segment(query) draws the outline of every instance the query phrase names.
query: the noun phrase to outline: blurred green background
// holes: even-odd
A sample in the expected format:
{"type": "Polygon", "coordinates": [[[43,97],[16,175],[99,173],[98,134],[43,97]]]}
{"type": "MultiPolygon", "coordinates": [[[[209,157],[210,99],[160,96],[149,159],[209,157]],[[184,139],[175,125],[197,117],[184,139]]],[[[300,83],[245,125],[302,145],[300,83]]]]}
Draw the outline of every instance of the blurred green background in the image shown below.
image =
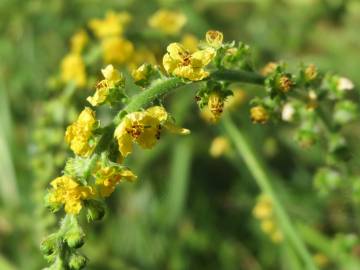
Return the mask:
{"type": "MultiPolygon", "coordinates": [[[[42,199],[48,182],[61,172],[63,156],[56,156],[65,146],[60,146],[56,138],[62,139],[64,128],[70,122],[63,118],[54,124],[55,129],[50,129],[59,112],[56,102],[61,90],[51,90],[48,79],[59,72],[59,62],[68,51],[69,37],[94,17],[102,18],[107,10],[128,11],[133,17],[134,28],[141,32],[149,16],[160,8],[181,10],[189,19],[182,33],[191,33],[201,38],[208,29],[217,29],[223,32],[226,40],[239,40],[250,44],[254,51],[254,63],[259,69],[269,61],[284,60],[293,68],[301,62],[316,64],[320,70],[331,70],[349,78],[356,84],[360,85],[360,31],[360,2],[356,0],[198,0],[192,1],[160,0],[156,1],[116,0],[101,1],[95,0],[0,0],[0,264],[0,270],[24,269],[28,270],[44,268],[45,263],[38,249],[41,237],[54,230],[57,221],[43,208],[42,199]],[[36,134],[41,127],[44,132],[44,120],[47,134],[36,134]]],[[[263,233],[252,213],[259,190],[239,157],[232,153],[216,159],[208,155],[212,139],[222,133],[218,127],[207,125],[200,117],[191,93],[177,94],[169,102],[169,108],[179,122],[193,131],[189,138],[166,137],[151,151],[137,151],[129,163],[139,177],[138,183],[122,185],[108,201],[109,210],[104,221],[87,228],[88,241],[83,249],[90,259],[87,269],[291,269],[297,269],[292,254],[285,243],[275,244],[263,233]]],[[[322,159],[321,149],[304,150],[296,147],[287,128],[279,128],[275,125],[253,126],[247,116],[248,107],[244,105],[235,115],[237,123],[257,142],[257,151],[263,156],[276,179],[282,197],[291,216],[311,226],[303,229],[305,239],[314,255],[325,254],[329,262],[322,264],[323,269],[344,269],[325,252],[335,246],[348,256],[360,256],[358,238],[360,221],[358,205],[351,203],[346,191],[321,197],[313,187],[312,176],[322,159]]],[[[359,127],[355,124],[345,132],[354,143],[359,136],[359,127]]],[[[360,146],[353,144],[354,167],[359,163],[360,146]]],[[[159,40],[159,53],[166,51],[167,39],[159,40]]],[[[77,100],[75,108],[79,111],[84,102],[77,100]]],[[[246,90],[260,91],[242,86],[246,90]]]]}

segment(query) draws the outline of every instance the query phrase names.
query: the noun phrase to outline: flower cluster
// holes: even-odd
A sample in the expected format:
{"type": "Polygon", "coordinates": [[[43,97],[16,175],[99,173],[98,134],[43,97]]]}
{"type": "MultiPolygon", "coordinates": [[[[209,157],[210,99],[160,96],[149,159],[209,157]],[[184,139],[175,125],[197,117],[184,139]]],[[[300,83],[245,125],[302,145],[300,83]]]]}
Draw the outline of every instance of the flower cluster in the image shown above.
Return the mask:
{"type": "Polygon", "coordinates": [[[266,195],[262,194],[264,195],[259,196],[259,197],[255,206],[253,210],[253,214],[261,223],[261,228],[263,232],[270,236],[271,240],[275,243],[279,243],[283,241],[283,235],[281,231],[278,227],[275,216],[273,212],[273,207],[271,199],[266,195]]]}

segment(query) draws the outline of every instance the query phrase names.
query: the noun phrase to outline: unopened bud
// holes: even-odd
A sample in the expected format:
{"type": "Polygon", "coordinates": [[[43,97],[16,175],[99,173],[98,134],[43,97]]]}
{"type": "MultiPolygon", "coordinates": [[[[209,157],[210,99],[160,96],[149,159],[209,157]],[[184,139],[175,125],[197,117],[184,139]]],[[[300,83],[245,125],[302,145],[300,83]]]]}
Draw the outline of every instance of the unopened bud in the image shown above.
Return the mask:
{"type": "Polygon", "coordinates": [[[208,44],[212,47],[217,48],[221,47],[223,40],[223,33],[218,31],[212,30],[208,31],[207,30],[206,36],[206,40],[208,44]]]}
{"type": "Polygon", "coordinates": [[[93,200],[89,203],[89,204],[87,208],[87,219],[89,222],[92,221],[96,221],[100,220],[104,217],[105,213],[105,209],[104,205],[100,202],[93,200]]]}
{"type": "Polygon", "coordinates": [[[294,84],[291,78],[287,75],[281,75],[277,82],[279,88],[281,92],[286,93],[288,93],[290,91],[294,84]]]}
{"type": "Polygon", "coordinates": [[[79,248],[84,244],[85,236],[85,235],[81,229],[80,227],[69,230],[65,235],[64,238],[69,247],[74,248],[79,248]]]}
{"type": "Polygon", "coordinates": [[[214,117],[215,121],[219,119],[223,111],[224,107],[224,99],[219,93],[215,92],[214,92],[210,94],[208,101],[208,107],[210,111],[214,117]]]}
{"type": "Polygon", "coordinates": [[[252,107],[250,111],[251,121],[255,123],[259,123],[264,124],[268,121],[269,117],[269,113],[268,112],[263,106],[259,105],[259,106],[252,107]]]}
{"type": "Polygon", "coordinates": [[[56,248],[56,246],[58,238],[57,234],[51,234],[45,239],[41,242],[40,247],[41,252],[45,255],[49,255],[53,254],[56,248]]]}
{"type": "Polygon", "coordinates": [[[68,266],[69,264],[70,269],[75,270],[79,270],[84,268],[87,262],[87,261],[86,257],[80,254],[76,253],[75,253],[70,256],[69,262],[68,266]]]}
{"type": "Polygon", "coordinates": [[[314,64],[310,64],[305,70],[304,72],[305,78],[305,79],[307,82],[315,80],[318,74],[316,66],[314,64]]]}

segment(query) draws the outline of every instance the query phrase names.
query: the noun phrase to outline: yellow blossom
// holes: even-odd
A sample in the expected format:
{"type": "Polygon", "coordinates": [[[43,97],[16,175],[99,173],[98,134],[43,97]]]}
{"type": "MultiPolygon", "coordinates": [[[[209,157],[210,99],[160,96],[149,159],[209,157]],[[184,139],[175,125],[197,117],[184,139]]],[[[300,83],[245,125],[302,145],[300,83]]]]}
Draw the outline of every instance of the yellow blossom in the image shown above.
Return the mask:
{"type": "Polygon", "coordinates": [[[305,73],[305,79],[308,81],[312,81],[316,78],[318,74],[316,66],[313,64],[309,64],[311,65],[307,66],[304,73],[305,73]]]}
{"type": "Polygon", "coordinates": [[[71,81],[75,83],[77,87],[81,87],[85,86],[86,82],[86,74],[85,65],[82,58],[79,54],[75,53],[70,53],[64,57],[61,63],[61,80],[66,83],[71,81]]]}
{"type": "Polygon", "coordinates": [[[269,197],[265,196],[267,195],[262,195],[258,200],[258,201],[256,205],[253,210],[253,215],[257,218],[263,220],[271,217],[273,213],[272,210],[272,202],[269,197]]]}
{"type": "Polygon", "coordinates": [[[171,43],[167,48],[167,52],[163,58],[163,65],[165,69],[169,74],[180,77],[188,79],[194,81],[201,80],[209,76],[209,72],[205,71],[204,67],[209,64],[215,55],[214,49],[199,50],[193,53],[191,53],[184,48],[184,46],[179,43],[171,43]]]}
{"type": "Polygon", "coordinates": [[[123,64],[128,61],[131,57],[134,51],[134,49],[133,44],[129,41],[121,37],[113,36],[115,37],[108,37],[102,40],[101,46],[102,48],[103,54],[103,58],[106,63],[112,63],[123,64]]]}
{"type": "Polygon", "coordinates": [[[113,193],[115,189],[117,184],[121,182],[124,179],[128,181],[133,181],[138,177],[129,170],[125,169],[121,169],[115,166],[106,166],[108,167],[103,167],[96,171],[95,176],[96,180],[96,184],[99,188],[99,192],[100,196],[104,197],[108,197],[109,196],[113,193]]]}
{"type": "Polygon", "coordinates": [[[71,46],[71,50],[72,52],[80,54],[87,44],[89,39],[87,34],[83,29],[75,33],[71,38],[71,42],[70,40],[71,46]]]}
{"type": "Polygon", "coordinates": [[[198,50],[199,40],[193,35],[189,34],[185,34],[182,38],[181,43],[184,47],[185,49],[191,53],[192,53],[198,50]]]}
{"type": "Polygon", "coordinates": [[[208,45],[217,49],[217,48],[221,47],[223,40],[223,33],[218,31],[212,30],[208,31],[207,30],[206,37],[206,41],[208,45]]]}
{"type": "Polygon", "coordinates": [[[213,116],[215,121],[217,121],[220,117],[223,111],[224,107],[224,98],[219,94],[215,92],[214,92],[209,95],[208,103],[208,107],[213,116]]]}
{"type": "Polygon", "coordinates": [[[117,138],[120,154],[125,157],[132,152],[132,143],[135,142],[145,149],[152,148],[160,137],[162,126],[172,132],[180,134],[189,134],[189,130],[177,127],[174,125],[165,109],[160,106],[154,106],[144,111],[129,113],[131,114],[126,115],[116,129],[114,135],[117,138]]]}
{"type": "Polygon", "coordinates": [[[294,84],[291,78],[287,75],[283,75],[279,78],[278,83],[279,89],[284,93],[285,93],[289,92],[294,84]]]}
{"type": "Polygon", "coordinates": [[[182,13],[163,9],[161,9],[151,16],[148,21],[150,27],[154,28],[166,34],[173,35],[179,33],[182,28],[185,24],[187,20],[186,16],[182,13]]]}
{"type": "Polygon", "coordinates": [[[211,156],[215,158],[217,158],[221,156],[229,150],[230,146],[229,142],[227,138],[222,136],[218,136],[220,137],[216,137],[212,142],[209,151],[211,156]]]}
{"type": "Polygon", "coordinates": [[[92,130],[96,122],[95,116],[95,112],[90,109],[91,108],[86,107],[80,114],[78,118],[74,123],[67,127],[65,135],[65,140],[70,146],[74,153],[82,157],[86,157],[90,155],[95,145],[91,145],[89,141],[92,136],[92,130]]]}
{"type": "Polygon", "coordinates": [[[109,65],[105,67],[107,68],[101,70],[102,73],[104,77],[104,79],[99,82],[96,87],[96,91],[94,95],[92,97],[88,97],[87,100],[92,106],[97,106],[102,103],[105,102],[109,94],[111,89],[115,87],[125,80],[124,79],[121,73],[111,65],[109,65]]]}
{"type": "Polygon", "coordinates": [[[325,254],[321,253],[317,253],[313,255],[313,260],[315,261],[316,265],[320,267],[321,268],[325,268],[329,263],[329,259],[325,254]]]}
{"type": "Polygon", "coordinates": [[[105,17],[103,20],[99,19],[92,19],[89,23],[89,27],[94,31],[95,35],[99,38],[103,38],[111,36],[117,36],[122,34],[127,23],[131,20],[131,16],[126,12],[122,12],[116,13],[112,11],[108,11],[110,12],[107,12],[105,17]]]}
{"type": "Polygon", "coordinates": [[[263,76],[267,76],[274,72],[276,69],[278,65],[278,63],[274,62],[270,62],[268,63],[262,68],[260,72],[263,76]]]}
{"type": "Polygon", "coordinates": [[[132,53],[131,58],[127,61],[127,65],[129,70],[133,70],[142,65],[146,63],[148,64],[155,65],[157,64],[157,61],[155,56],[153,52],[148,49],[144,48],[141,48],[137,49],[132,53]]]}
{"type": "Polygon", "coordinates": [[[271,233],[270,236],[272,241],[276,244],[283,242],[284,238],[283,233],[278,229],[276,229],[275,232],[271,233]]]}
{"type": "Polygon", "coordinates": [[[83,201],[89,198],[94,195],[92,188],[87,186],[82,186],[69,176],[62,176],[55,179],[51,182],[52,190],[50,191],[49,202],[55,204],[64,204],[65,206],[64,208],[67,213],[74,214],[78,214],[83,206],[83,201]]]}
{"type": "Polygon", "coordinates": [[[230,96],[225,100],[224,107],[225,110],[229,109],[230,110],[234,110],[238,108],[239,106],[243,104],[246,99],[246,92],[240,88],[236,88],[238,89],[233,90],[233,95],[230,96]]]}
{"type": "Polygon", "coordinates": [[[269,117],[269,113],[267,111],[264,107],[259,105],[259,106],[252,107],[250,111],[251,119],[254,123],[259,123],[264,124],[268,121],[269,117]]]}
{"type": "Polygon", "coordinates": [[[131,74],[135,82],[140,82],[138,81],[146,80],[149,74],[149,66],[146,64],[144,64],[142,65],[136,69],[133,70],[131,74]]]}

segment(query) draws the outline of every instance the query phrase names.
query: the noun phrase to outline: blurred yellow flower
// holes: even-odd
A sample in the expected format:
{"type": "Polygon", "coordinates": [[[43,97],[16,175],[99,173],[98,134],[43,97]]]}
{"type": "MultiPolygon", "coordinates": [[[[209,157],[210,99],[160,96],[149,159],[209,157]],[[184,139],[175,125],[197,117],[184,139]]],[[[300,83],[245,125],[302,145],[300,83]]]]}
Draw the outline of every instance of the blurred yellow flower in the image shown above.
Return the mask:
{"type": "Polygon", "coordinates": [[[270,62],[268,63],[260,70],[260,74],[264,76],[268,76],[269,75],[275,71],[278,65],[278,63],[274,62],[270,62]]]}
{"type": "Polygon", "coordinates": [[[224,108],[225,110],[229,109],[230,110],[234,110],[238,108],[239,106],[243,104],[246,99],[246,92],[240,88],[238,88],[233,90],[233,95],[227,97],[224,104],[224,108]]]}
{"type": "Polygon", "coordinates": [[[182,37],[181,42],[182,46],[183,45],[185,49],[191,53],[192,53],[198,50],[199,40],[194,35],[190,34],[186,34],[182,37]]]}
{"type": "Polygon", "coordinates": [[[61,72],[60,76],[62,82],[66,83],[70,82],[74,82],[75,83],[77,87],[82,87],[86,85],[86,74],[85,65],[82,58],[79,54],[75,53],[71,53],[66,55],[63,59],[61,63],[61,72]]]}
{"type": "Polygon", "coordinates": [[[133,174],[130,170],[125,169],[121,169],[115,166],[106,166],[108,167],[103,167],[96,171],[95,176],[96,180],[96,184],[99,188],[99,192],[100,196],[104,197],[108,197],[109,196],[113,193],[115,189],[117,184],[121,182],[124,179],[128,181],[132,181],[136,180],[137,176],[133,174]]]}
{"type": "Polygon", "coordinates": [[[217,48],[221,47],[221,46],[223,42],[223,33],[218,31],[212,30],[208,31],[207,30],[206,36],[206,40],[207,44],[211,46],[212,47],[217,48]]]}
{"type": "Polygon", "coordinates": [[[93,196],[94,193],[91,187],[86,186],[82,186],[69,176],[62,176],[58,177],[51,182],[52,189],[49,196],[49,202],[55,204],[64,204],[65,206],[64,208],[67,213],[72,214],[79,214],[79,213],[83,206],[83,201],[93,196]]]}
{"type": "Polygon", "coordinates": [[[128,69],[131,70],[135,69],[141,65],[146,64],[144,63],[155,65],[157,64],[156,58],[153,52],[148,49],[144,48],[139,48],[141,49],[136,49],[132,54],[131,58],[128,61],[128,69]]]}
{"type": "Polygon", "coordinates": [[[179,12],[162,9],[161,9],[151,16],[148,21],[149,26],[158,30],[166,34],[173,35],[179,33],[184,25],[186,24],[187,19],[185,15],[183,13],[179,12]]]}
{"type": "Polygon", "coordinates": [[[261,230],[269,236],[274,243],[281,243],[283,240],[283,235],[281,231],[279,229],[276,221],[276,217],[274,216],[273,209],[272,201],[271,200],[267,195],[263,194],[264,195],[259,196],[258,200],[253,210],[253,214],[258,220],[259,218],[261,230]]]}
{"type": "Polygon", "coordinates": [[[71,45],[71,50],[73,53],[77,53],[80,54],[83,50],[87,44],[89,40],[89,38],[86,32],[82,29],[81,30],[77,32],[72,36],[70,41],[71,45]]]}
{"type": "Polygon", "coordinates": [[[176,133],[185,135],[191,133],[187,129],[176,127],[171,120],[168,114],[164,108],[160,106],[154,106],[144,111],[131,113],[125,116],[116,129],[114,135],[117,138],[120,154],[125,157],[132,152],[132,143],[135,142],[145,149],[152,148],[160,137],[162,127],[166,128],[170,131],[176,133]]]}
{"type": "Polygon", "coordinates": [[[74,153],[82,157],[86,157],[90,155],[95,145],[91,145],[89,141],[92,136],[92,131],[96,123],[95,112],[90,109],[91,108],[86,107],[80,114],[78,118],[74,123],[67,127],[65,134],[65,140],[70,146],[74,153]]]}
{"type": "Polygon", "coordinates": [[[134,51],[134,49],[133,44],[129,41],[121,37],[117,37],[116,36],[112,37],[108,37],[102,40],[101,46],[102,48],[103,54],[103,58],[106,63],[112,63],[123,64],[128,61],[131,57],[134,51]]]}
{"type": "Polygon", "coordinates": [[[251,120],[255,123],[259,123],[264,124],[268,121],[269,117],[269,113],[268,112],[263,106],[259,105],[254,107],[253,106],[250,110],[250,112],[251,120]]]}
{"type": "Polygon", "coordinates": [[[219,136],[215,138],[214,138],[212,142],[210,147],[209,152],[212,157],[217,158],[223,155],[229,150],[230,146],[230,144],[227,138],[223,136],[219,136]]]}
{"type": "Polygon", "coordinates": [[[90,97],[87,98],[87,101],[93,106],[97,106],[101,104],[106,101],[106,99],[110,92],[110,90],[118,85],[122,82],[124,82],[124,78],[120,72],[111,65],[109,65],[105,67],[107,68],[101,70],[102,73],[104,77],[104,79],[99,82],[96,87],[96,91],[94,95],[90,97]]]}
{"type": "Polygon", "coordinates": [[[171,43],[167,48],[167,52],[163,58],[163,65],[165,69],[169,74],[180,77],[188,79],[194,81],[201,80],[209,76],[209,72],[205,71],[204,67],[209,64],[215,55],[215,51],[212,49],[199,50],[193,53],[191,53],[184,48],[184,46],[179,43],[171,43]]]}
{"type": "Polygon", "coordinates": [[[111,36],[117,36],[122,34],[127,23],[129,23],[131,19],[131,15],[129,13],[125,12],[121,12],[117,13],[113,11],[108,11],[106,14],[105,18],[103,20],[99,19],[94,19],[90,20],[88,24],[90,28],[98,38],[103,38],[111,36]]]}

